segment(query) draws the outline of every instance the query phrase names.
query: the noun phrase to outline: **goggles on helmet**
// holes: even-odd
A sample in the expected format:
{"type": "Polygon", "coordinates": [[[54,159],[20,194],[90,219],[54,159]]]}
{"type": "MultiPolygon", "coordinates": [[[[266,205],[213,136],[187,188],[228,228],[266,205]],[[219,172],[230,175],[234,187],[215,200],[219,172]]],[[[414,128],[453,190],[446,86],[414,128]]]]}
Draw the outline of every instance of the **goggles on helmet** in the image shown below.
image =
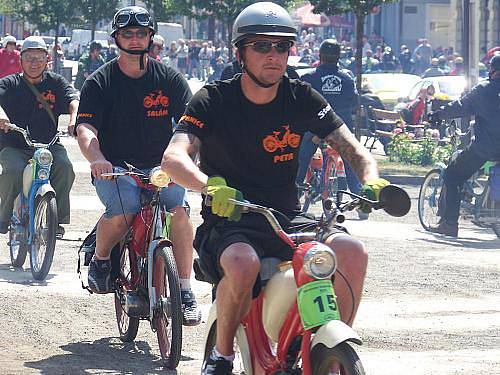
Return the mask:
{"type": "Polygon", "coordinates": [[[149,27],[151,19],[149,14],[145,12],[143,13],[138,13],[122,12],[115,15],[114,22],[117,28],[123,28],[127,26],[131,23],[134,25],[138,25],[146,27],[149,27]],[[134,20],[131,20],[133,16],[134,20]]]}

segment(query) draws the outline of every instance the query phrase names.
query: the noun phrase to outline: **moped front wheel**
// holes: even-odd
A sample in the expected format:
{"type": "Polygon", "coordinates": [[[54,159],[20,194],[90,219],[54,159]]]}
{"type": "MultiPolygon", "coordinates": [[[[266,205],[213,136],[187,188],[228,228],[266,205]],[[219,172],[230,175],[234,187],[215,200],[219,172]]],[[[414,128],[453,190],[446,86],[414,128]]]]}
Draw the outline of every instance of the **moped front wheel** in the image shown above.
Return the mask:
{"type": "Polygon", "coordinates": [[[122,301],[125,297],[126,289],[123,282],[133,285],[138,277],[139,272],[137,266],[137,257],[135,253],[129,249],[127,242],[123,247],[120,258],[120,272],[118,278],[114,301],[115,307],[116,318],[121,341],[126,342],[132,342],[136,337],[138,332],[139,322],[139,318],[135,317],[130,317],[124,309],[122,301]]]}
{"type": "Polygon", "coordinates": [[[44,280],[50,269],[53,259],[56,241],[56,232],[58,224],[56,199],[54,194],[48,193],[35,199],[34,231],[33,238],[33,242],[31,246],[30,258],[31,270],[34,279],[39,280],[44,280]]]}
{"type": "Polygon", "coordinates": [[[155,249],[153,272],[153,286],[155,291],[156,303],[154,307],[153,327],[156,331],[159,347],[162,359],[166,367],[172,369],[176,368],[180,360],[182,345],[182,307],[179,278],[176,264],[171,247],[164,246],[160,246],[155,249]]]}
{"type": "Polygon", "coordinates": [[[314,347],[311,352],[310,359],[312,367],[312,374],[317,375],[325,375],[334,374],[339,374],[331,371],[338,366],[340,370],[340,375],[364,375],[365,372],[361,362],[357,354],[351,346],[347,342],[343,342],[330,349],[323,344],[319,344],[314,347]]]}
{"type": "Polygon", "coordinates": [[[436,168],[428,172],[424,179],[420,189],[418,201],[418,214],[421,225],[424,229],[429,230],[432,226],[437,224],[440,218],[438,214],[439,199],[443,188],[443,180],[441,174],[441,170],[436,168]]]}

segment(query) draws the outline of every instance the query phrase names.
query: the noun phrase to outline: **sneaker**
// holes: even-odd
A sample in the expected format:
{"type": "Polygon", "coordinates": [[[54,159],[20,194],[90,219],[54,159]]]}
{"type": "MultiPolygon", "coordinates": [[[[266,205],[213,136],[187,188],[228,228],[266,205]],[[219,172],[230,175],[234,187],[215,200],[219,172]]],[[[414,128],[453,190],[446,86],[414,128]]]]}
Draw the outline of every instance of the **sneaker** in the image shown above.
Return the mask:
{"type": "Polygon", "coordinates": [[[357,210],[358,216],[359,219],[362,220],[368,220],[369,216],[369,213],[365,212],[362,210],[358,208],[357,210]]]}
{"type": "Polygon", "coordinates": [[[65,233],[65,228],[60,225],[59,224],[56,230],[56,238],[58,239],[62,239],[65,233]]]}
{"type": "Polygon", "coordinates": [[[190,290],[181,290],[182,311],[183,315],[183,325],[188,326],[194,326],[200,324],[201,320],[201,312],[198,308],[194,293],[190,290]]]}
{"type": "Polygon", "coordinates": [[[91,261],[89,266],[88,275],[88,280],[89,288],[95,293],[101,294],[108,293],[112,292],[110,270],[111,272],[111,260],[98,260],[94,257],[91,261]]]}
{"type": "Polygon", "coordinates": [[[232,375],[233,363],[221,357],[218,357],[212,352],[208,359],[204,362],[202,368],[201,375],[232,375]]]}
{"type": "Polygon", "coordinates": [[[9,222],[0,221],[0,234],[6,234],[8,232],[9,228],[9,222]]]}
{"type": "Polygon", "coordinates": [[[442,234],[448,236],[454,237],[458,237],[458,223],[451,224],[443,220],[444,221],[441,221],[436,225],[429,228],[429,231],[433,233],[442,234]]]}

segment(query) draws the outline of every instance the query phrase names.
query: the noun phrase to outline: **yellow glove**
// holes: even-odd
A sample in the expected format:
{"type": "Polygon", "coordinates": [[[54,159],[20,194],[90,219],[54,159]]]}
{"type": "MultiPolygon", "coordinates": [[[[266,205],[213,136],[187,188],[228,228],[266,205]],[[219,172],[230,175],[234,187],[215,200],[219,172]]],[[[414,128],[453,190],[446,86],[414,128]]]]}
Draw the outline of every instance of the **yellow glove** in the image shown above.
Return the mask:
{"type": "Polygon", "coordinates": [[[238,190],[227,186],[225,179],[219,176],[213,176],[208,179],[207,188],[207,195],[212,196],[211,209],[212,213],[221,217],[225,217],[232,221],[240,221],[242,211],[241,207],[234,204],[228,200],[231,199],[242,201],[243,199],[243,194],[238,190]]]}
{"type": "MultiPolygon", "coordinates": [[[[361,188],[360,195],[364,196],[371,200],[379,200],[380,192],[384,187],[390,184],[389,181],[382,178],[378,178],[366,182],[361,188]]],[[[366,204],[361,204],[360,208],[363,212],[367,213],[371,213],[371,205],[364,203],[366,204]]]]}

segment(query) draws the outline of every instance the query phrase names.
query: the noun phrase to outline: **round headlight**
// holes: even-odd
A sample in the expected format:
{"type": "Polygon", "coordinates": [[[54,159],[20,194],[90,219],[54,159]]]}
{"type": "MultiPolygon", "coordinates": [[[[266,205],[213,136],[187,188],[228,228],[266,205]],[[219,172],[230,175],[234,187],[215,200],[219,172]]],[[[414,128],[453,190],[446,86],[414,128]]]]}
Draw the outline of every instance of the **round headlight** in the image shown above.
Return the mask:
{"type": "Polygon", "coordinates": [[[335,253],[327,246],[323,244],[318,243],[306,252],[304,259],[303,267],[305,272],[310,276],[317,279],[327,279],[331,277],[335,271],[337,265],[335,253]]]}
{"type": "Polygon", "coordinates": [[[43,180],[45,180],[49,178],[49,172],[45,169],[39,169],[37,173],[37,175],[38,179],[43,180]]]}
{"type": "Polygon", "coordinates": [[[166,172],[164,172],[160,167],[156,167],[151,170],[150,175],[150,182],[154,185],[158,187],[166,187],[170,181],[170,179],[166,172]]]}
{"type": "Polygon", "coordinates": [[[52,163],[53,159],[52,153],[47,149],[40,149],[36,151],[35,156],[36,159],[39,164],[43,166],[46,166],[52,163]]]}

